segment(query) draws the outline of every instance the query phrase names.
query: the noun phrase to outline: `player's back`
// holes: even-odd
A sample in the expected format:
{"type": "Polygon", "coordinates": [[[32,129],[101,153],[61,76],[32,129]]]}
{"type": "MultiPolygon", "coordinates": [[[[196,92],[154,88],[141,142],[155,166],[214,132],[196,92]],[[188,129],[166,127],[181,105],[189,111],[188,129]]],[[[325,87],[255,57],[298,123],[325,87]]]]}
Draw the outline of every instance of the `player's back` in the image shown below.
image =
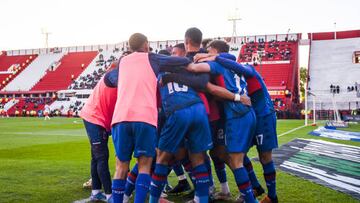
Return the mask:
{"type": "Polygon", "coordinates": [[[89,122],[102,126],[109,131],[111,127],[111,122],[114,110],[117,97],[117,88],[107,87],[104,82],[104,78],[101,78],[97,85],[95,87],[92,93],[85,104],[81,111],[80,116],[82,118],[89,122]]]}
{"type": "Polygon", "coordinates": [[[121,59],[118,77],[118,97],[115,108],[112,124],[119,123],[125,121],[144,122],[157,127],[156,89],[157,87],[157,79],[149,61],[149,53],[135,52],[121,59]]]}
{"type": "MultiPolygon", "coordinates": [[[[170,83],[165,84],[162,86],[160,86],[160,92],[162,103],[163,108],[166,114],[169,114],[177,110],[185,108],[197,103],[201,103],[202,102],[197,92],[191,87],[174,82],[170,82],[170,83]]],[[[163,73],[159,75],[161,76],[163,73]]]]}
{"type": "Polygon", "coordinates": [[[249,87],[252,86],[259,87],[257,88],[253,88],[257,90],[249,92],[249,95],[251,99],[252,103],[252,105],[257,116],[262,116],[267,115],[274,112],[274,109],[270,94],[269,93],[265,83],[260,74],[252,67],[254,72],[254,76],[245,80],[249,83],[249,87]]]}
{"type": "MultiPolygon", "coordinates": [[[[244,77],[240,76],[229,70],[225,68],[220,64],[216,62],[208,62],[210,66],[210,70],[211,74],[216,75],[223,75],[225,84],[225,88],[232,92],[233,93],[243,95],[247,95],[247,84],[244,77]]],[[[224,101],[224,108],[225,114],[228,119],[236,117],[240,117],[248,112],[249,112],[251,107],[245,105],[240,102],[228,101],[224,101]]]]}

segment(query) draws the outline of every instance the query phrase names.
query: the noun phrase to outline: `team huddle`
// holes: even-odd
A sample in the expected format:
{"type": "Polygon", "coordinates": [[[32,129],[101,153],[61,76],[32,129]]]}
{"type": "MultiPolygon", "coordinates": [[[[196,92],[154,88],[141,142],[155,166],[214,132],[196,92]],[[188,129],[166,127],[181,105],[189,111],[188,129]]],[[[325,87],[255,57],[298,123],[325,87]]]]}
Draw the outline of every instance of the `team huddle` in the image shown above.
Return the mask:
{"type": "Polygon", "coordinates": [[[245,155],[254,144],[257,148],[267,188],[267,195],[259,202],[266,203],[278,203],[276,191],[276,172],[272,157],[272,150],[277,148],[276,117],[271,99],[261,75],[250,65],[237,64],[235,55],[229,54],[229,45],[223,40],[207,41],[203,43],[202,32],[197,28],[190,28],[186,31],[184,42],[176,45],[170,50],[161,50],[158,54],[150,52],[149,44],[146,36],[139,33],[132,34],[128,41],[131,52],[121,58],[117,66],[108,71],[99,82],[80,113],[90,141],[92,158],[91,165],[92,189],[91,200],[101,200],[118,203],[128,202],[134,193],[134,202],[139,203],[146,202],[149,194],[149,203],[168,202],[165,194],[179,194],[190,189],[184,170],[191,180],[194,190],[193,196],[189,202],[202,203],[219,200],[230,200],[231,196],[225,165],[231,169],[239,192],[236,202],[252,203],[257,202],[257,197],[265,192],[259,183],[253,170],[251,160],[245,155]],[[112,182],[108,165],[109,154],[108,138],[111,133],[116,155],[116,170],[112,182]],[[178,177],[179,183],[173,188],[168,188],[167,178],[172,169],[178,177]],[[211,161],[215,167],[216,175],[220,183],[220,191],[216,192],[211,167],[211,161]],[[136,165],[129,171],[130,162],[133,157],[137,159],[136,165]],[[105,196],[101,191],[103,187],[105,196]]]}

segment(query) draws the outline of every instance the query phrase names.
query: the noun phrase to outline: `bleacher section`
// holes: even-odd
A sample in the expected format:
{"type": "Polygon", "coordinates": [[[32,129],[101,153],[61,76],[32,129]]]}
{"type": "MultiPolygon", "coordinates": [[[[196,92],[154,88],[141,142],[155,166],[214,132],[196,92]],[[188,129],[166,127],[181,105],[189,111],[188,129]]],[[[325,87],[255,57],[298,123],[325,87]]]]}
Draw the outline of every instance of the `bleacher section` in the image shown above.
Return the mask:
{"type": "MultiPolygon", "coordinates": [[[[11,98],[16,97],[18,103],[9,110],[9,114],[14,114],[15,110],[23,112],[31,111],[35,109],[34,102],[29,102],[27,98],[53,98],[51,108],[65,116],[70,112],[79,112],[84,102],[90,94],[93,88],[114,59],[118,59],[123,52],[128,50],[128,45],[126,41],[118,44],[108,45],[70,47],[61,47],[46,49],[20,50],[8,51],[8,55],[16,57],[29,53],[38,55],[37,59],[32,63],[0,92],[0,98],[6,97],[11,98]]],[[[227,41],[230,45],[231,53],[235,54],[240,53],[238,62],[254,64],[256,68],[262,75],[279,110],[290,110],[293,108],[292,103],[298,104],[298,61],[298,39],[302,37],[298,34],[291,34],[289,35],[255,36],[248,37],[224,38],[213,38],[227,41]],[[291,36],[290,40],[287,39],[291,36]]],[[[170,50],[175,44],[183,42],[180,40],[170,40],[168,41],[155,41],[150,42],[153,52],[157,52],[162,49],[166,49],[170,50]]],[[[43,103],[37,105],[36,110],[43,110],[43,103]]],[[[0,54],[0,62],[4,56],[4,54],[0,54]]]]}
{"type": "Polygon", "coordinates": [[[244,43],[242,47],[237,61],[244,64],[253,64],[255,68],[262,76],[268,88],[276,109],[280,110],[295,111],[299,102],[298,84],[299,80],[298,49],[298,36],[293,34],[290,41],[287,37],[281,41],[277,41],[277,37],[274,39],[267,36],[259,38],[254,38],[252,41],[244,43]]]}
{"type": "Polygon", "coordinates": [[[7,111],[8,115],[13,116],[16,114],[16,110],[19,114],[20,115],[25,116],[30,116],[30,112],[32,111],[36,111],[36,116],[38,112],[39,111],[43,111],[44,109],[45,104],[51,105],[50,104],[54,101],[50,98],[17,98],[18,102],[14,105],[7,111]]]}
{"type": "Polygon", "coordinates": [[[87,66],[94,60],[96,55],[97,55],[97,51],[91,51],[87,52],[79,52],[69,53],[65,55],[60,61],[60,65],[53,70],[48,70],[43,78],[41,78],[39,82],[30,90],[34,91],[56,91],[60,90],[65,89],[71,84],[72,80],[76,79],[87,66]]]}
{"type": "Polygon", "coordinates": [[[97,73],[101,72],[102,74],[98,74],[99,78],[100,78],[107,68],[111,66],[112,62],[120,58],[122,52],[116,51],[117,52],[111,51],[107,51],[103,50],[105,51],[99,52],[99,53],[95,58],[82,73],[78,76],[76,80],[72,82],[72,84],[67,88],[70,89],[90,89],[87,87],[79,85],[87,79],[83,79],[85,78],[89,78],[89,83],[95,83],[95,84],[89,86],[95,86],[98,80],[97,80],[92,76],[94,76],[94,72],[98,72],[97,73]]]}
{"type": "Polygon", "coordinates": [[[7,56],[3,51],[3,53],[0,57],[0,90],[2,89],[19,74],[25,69],[26,69],[31,62],[35,59],[37,55],[25,55],[11,56],[7,56]]]}
{"type": "Polygon", "coordinates": [[[311,110],[313,107],[313,100],[315,97],[316,109],[319,110],[333,110],[333,102],[335,102],[338,110],[352,110],[360,107],[360,64],[355,64],[352,57],[353,57],[355,51],[360,51],[360,31],[348,31],[346,32],[338,32],[336,36],[340,38],[335,39],[335,33],[310,33],[308,38],[312,39],[310,49],[310,59],[308,85],[310,94],[308,100],[308,105],[311,110]],[[336,91],[331,91],[332,89],[336,91]]]}
{"type": "Polygon", "coordinates": [[[22,72],[2,90],[7,91],[28,91],[46,74],[46,70],[50,68],[50,67],[53,63],[58,61],[63,57],[63,53],[52,53],[48,54],[41,54],[22,72]]]}

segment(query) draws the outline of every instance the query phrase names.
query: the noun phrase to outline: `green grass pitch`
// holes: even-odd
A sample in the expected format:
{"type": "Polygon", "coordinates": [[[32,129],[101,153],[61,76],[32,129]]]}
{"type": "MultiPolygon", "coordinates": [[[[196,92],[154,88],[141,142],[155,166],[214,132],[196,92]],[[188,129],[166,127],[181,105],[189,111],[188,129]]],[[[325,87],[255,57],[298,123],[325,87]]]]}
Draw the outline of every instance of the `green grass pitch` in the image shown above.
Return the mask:
{"type": "MultiPolygon", "coordinates": [[[[90,146],[81,120],[76,118],[54,118],[46,123],[43,119],[33,118],[10,118],[8,119],[0,119],[0,202],[71,202],[89,197],[90,191],[82,188],[82,183],[90,178],[90,146]]],[[[278,170],[277,181],[277,189],[280,202],[344,202],[349,203],[358,201],[350,196],[288,174],[278,170]]],[[[330,140],[307,135],[309,131],[316,127],[309,126],[279,137],[279,143],[284,144],[295,138],[304,138],[321,139],[329,141],[360,146],[360,142],[330,140]]],[[[304,124],[303,120],[278,120],[278,135],[304,124]]],[[[237,189],[230,171],[228,169],[228,177],[233,197],[237,197],[237,189]]],[[[254,168],[261,183],[265,187],[260,164],[254,162],[254,168]]],[[[114,173],[114,152],[111,140],[109,143],[111,152],[110,163],[111,173],[114,173]]],[[[360,131],[360,125],[350,126],[353,131],[360,131]]],[[[255,157],[257,152],[253,149],[249,152],[250,157],[255,157]]],[[[169,179],[173,186],[176,181],[172,173],[169,179]]],[[[174,198],[173,201],[180,202],[183,200],[174,198]]]]}

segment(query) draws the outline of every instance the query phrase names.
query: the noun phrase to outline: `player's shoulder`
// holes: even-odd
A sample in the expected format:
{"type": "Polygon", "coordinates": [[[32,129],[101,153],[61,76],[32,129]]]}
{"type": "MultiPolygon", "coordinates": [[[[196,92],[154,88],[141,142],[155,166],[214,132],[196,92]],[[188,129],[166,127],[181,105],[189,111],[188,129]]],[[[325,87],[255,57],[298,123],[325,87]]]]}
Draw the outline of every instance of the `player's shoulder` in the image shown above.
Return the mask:
{"type": "Polygon", "coordinates": [[[214,61],[210,61],[206,62],[210,66],[210,70],[212,74],[223,74],[225,72],[225,68],[220,64],[214,61]]]}

